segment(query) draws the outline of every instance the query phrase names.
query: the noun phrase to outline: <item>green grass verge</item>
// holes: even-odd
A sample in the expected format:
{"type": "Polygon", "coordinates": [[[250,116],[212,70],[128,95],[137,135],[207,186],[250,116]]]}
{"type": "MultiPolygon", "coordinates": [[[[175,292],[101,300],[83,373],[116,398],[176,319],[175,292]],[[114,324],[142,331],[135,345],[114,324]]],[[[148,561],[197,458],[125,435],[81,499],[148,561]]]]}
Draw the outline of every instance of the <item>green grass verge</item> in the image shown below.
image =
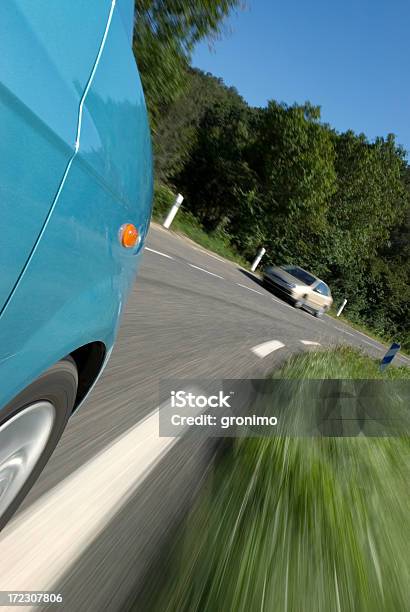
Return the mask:
{"type": "MultiPolygon", "coordinates": [[[[410,519],[408,485],[410,478],[409,438],[278,438],[236,439],[232,451],[215,467],[164,564],[165,583],[159,589],[158,574],[153,579],[155,597],[149,601],[149,610],[177,612],[233,612],[274,611],[317,612],[357,611],[407,611],[410,599],[409,548],[410,519]]],[[[290,360],[276,376],[291,378],[380,378],[378,363],[351,349],[342,348],[323,352],[305,354],[290,360]]],[[[409,369],[389,368],[384,376],[388,378],[409,378],[409,369]]]]}
{"type": "Polygon", "coordinates": [[[199,245],[210,251],[221,256],[246,268],[250,267],[248,262],[242,257],[238,253],[223,234],[213,233],[207,233],[202,227],[194,216],[188,212],[184,211],[180,211],[174,221],[172,227],[173,230],[186,236],[194,241],[199,245]]]}
{"type": "MultiPolygon", "coordinates": [[[[231,244],[227,236],[221,232],[207,233],[193,214],[185,210],[181,207],[176,216],[172,224],[172,230],[186,236],[194,241],[199,245],[219,255],[244,267],[249,268],[249,262],[246,261],[231,244]]],[[[154,206],[153,217],[155,221],[162,223],[167,213],[175,200],[175,196],[171,190],[163,185],[156,185],[154,195],[154,206]]]]}
{"type": "Polygon", "coordinates": [[[363,352],[347,346],[341,346],[336,349],[323,350],[297,355],[289,360],[279,371],[274,373],[274,377],[279,377],[287,379],[374,379],[400,380],[410,379],[410,369],[406,367],[397,367],[391,366],[386,369],[384,373],[380,373],[380,360],[370,358],[363,352]]]}
{"type": "MultiPolygon", "coordinates": [[[[363,333],[373,339],[383,344],[391,344],[396,339],[387,339],[386,336],[381,336],[365,325],[354,322],[345,317],[343,314],[337,317],[337,308],[333,307],[328,313],[331,317],[342,322],[347,326],[363,333]]],[[[410,350],[401,346],[400,353],[410,356],[410,350]]]]}

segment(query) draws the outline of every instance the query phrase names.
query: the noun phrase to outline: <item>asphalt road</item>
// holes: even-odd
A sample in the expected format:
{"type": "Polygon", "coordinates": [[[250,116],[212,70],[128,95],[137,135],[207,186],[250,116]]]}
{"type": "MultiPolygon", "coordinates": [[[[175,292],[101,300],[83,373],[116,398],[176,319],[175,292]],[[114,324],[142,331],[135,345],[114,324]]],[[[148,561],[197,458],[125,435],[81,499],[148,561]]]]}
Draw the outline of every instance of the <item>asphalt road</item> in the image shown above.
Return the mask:
{"type": "MultiPolygon", "coordinates": [[[[189,434],[182,439],[158,438],[158,382],[164,378],[194,379],[253,378],[263,377],[290,354],[317,346],[329,346],[344,343],[362,348],[372,356],[381,358],[387,347],[327,316],[320,320],[281,301],[261,287],[258,280],[231,263],[204,251],[186,239],[152,225],[137,284],[129,301],[111,361],[89,399],[71,421],[53,457],[17,515],[0,536],[0,590],[45,590],[63,593],[63,610],[125,610],[152,567],[152,562],[173,526],[178,521],[214,460],[215,444],[191,439],[189,434]]],[[[399,356],[396,362],[409,364],[410,360],[399,356]]]]}

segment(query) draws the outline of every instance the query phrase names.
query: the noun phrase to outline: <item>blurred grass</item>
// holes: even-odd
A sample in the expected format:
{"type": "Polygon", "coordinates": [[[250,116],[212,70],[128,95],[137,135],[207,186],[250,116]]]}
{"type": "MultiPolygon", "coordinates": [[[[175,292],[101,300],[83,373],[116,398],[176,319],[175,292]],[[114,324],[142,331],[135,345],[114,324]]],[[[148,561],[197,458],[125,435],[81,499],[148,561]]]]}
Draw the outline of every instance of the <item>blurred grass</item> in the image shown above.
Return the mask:
{"type": "Polygon", "coordinates": [[[363,352],[348,346],[341,346],[334,349],[322,350],[294,356],[279,370],[273,374],[275,378],[279,377],[287,379],[376,379],[400,380],[410,379],[410,368],[390,366],[381,374],[379,366],[381,361],[370,358],[363,352]]]}
{"type": "MultiPolygon", "coordinates": [[[[148,609],[162,611],[252,612],[257,611],[333,612],[342,611],[404,611],[410,609],[409,541],[410,527],[409,499],[410,463],[408,438],[278,438],[236,439],[232,450],[213,470],[195,506],[165,559],[161,577],[154,575],[148,609]],[[157,581],[165,576],[165,583],[159,590],[157,581]]],[[[274,377],[291,378],[381,378],[377,363],[357,351],[343,347],[337,349],[300,355],[290,360],[274,377]]],[[[391,379],[410,378],[409,369],[390,367],[382,377],[391,379]]]]}

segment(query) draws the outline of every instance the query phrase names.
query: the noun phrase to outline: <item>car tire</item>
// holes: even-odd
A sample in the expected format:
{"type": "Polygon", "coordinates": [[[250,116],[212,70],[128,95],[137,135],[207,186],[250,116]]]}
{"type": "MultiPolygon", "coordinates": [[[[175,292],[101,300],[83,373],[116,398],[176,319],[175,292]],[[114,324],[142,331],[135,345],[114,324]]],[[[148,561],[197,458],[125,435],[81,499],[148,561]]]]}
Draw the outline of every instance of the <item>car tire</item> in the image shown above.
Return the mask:
{"type": "Polygon", "coordinates": [[[41,473],[61,437],[74,406],[78,384],[78,373],[74,360],[70,357],[66,357],[48,369],[0,411],[0,530],[5,526],[17,509],[41,473]]]}
{"type": "Polygon", "coordinates": [[[300,300],[298,300],[293,303],[294,307],[298,309],[302,308],[303,304],[304,303],[300,300]]]}
{"type": "Polygon", "coordinates": [[[325,312],[325,309],[319,309],[314,312],[314,316],[317,318],[321,318],[325,312]]]}

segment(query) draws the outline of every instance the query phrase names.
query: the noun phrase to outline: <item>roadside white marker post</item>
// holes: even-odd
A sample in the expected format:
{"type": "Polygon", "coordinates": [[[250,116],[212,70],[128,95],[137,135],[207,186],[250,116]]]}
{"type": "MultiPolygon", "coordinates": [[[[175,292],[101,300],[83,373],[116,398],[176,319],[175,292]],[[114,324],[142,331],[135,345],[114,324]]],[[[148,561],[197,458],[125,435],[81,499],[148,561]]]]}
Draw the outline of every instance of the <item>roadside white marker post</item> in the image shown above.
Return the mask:
{"type": "Polygon", "coordinates": [[[168,214],[164,222],[163,223],[163,227],[167,229],[169,229],[184,199],[184,197],[180,194],[178,194],[175,201],[168,214]]]}
{"type": "Polygon", "coordinates": [[[258,250],[258,251],[255,259],[252,264],[251,269],[252,272],[254,272],[259,264],[262,258],[266,252],[266,249],[262,247],[258,250]]]}
{"type": "Polygon", "coordinates": [[[344,299],[342,304],[339,309],[337,313],[337,317],[339,317],[343,310],[346,305],[347,301],[347,299],[344,299]]]}
{"type": "Polygon", "coordinates": [[[392,361],[399,350],[400,350],[401,346],[399,343],[394,342],[386,353],[381,361],[380,366],[380,370],[383,372],[389,365],[392,361]]]}

